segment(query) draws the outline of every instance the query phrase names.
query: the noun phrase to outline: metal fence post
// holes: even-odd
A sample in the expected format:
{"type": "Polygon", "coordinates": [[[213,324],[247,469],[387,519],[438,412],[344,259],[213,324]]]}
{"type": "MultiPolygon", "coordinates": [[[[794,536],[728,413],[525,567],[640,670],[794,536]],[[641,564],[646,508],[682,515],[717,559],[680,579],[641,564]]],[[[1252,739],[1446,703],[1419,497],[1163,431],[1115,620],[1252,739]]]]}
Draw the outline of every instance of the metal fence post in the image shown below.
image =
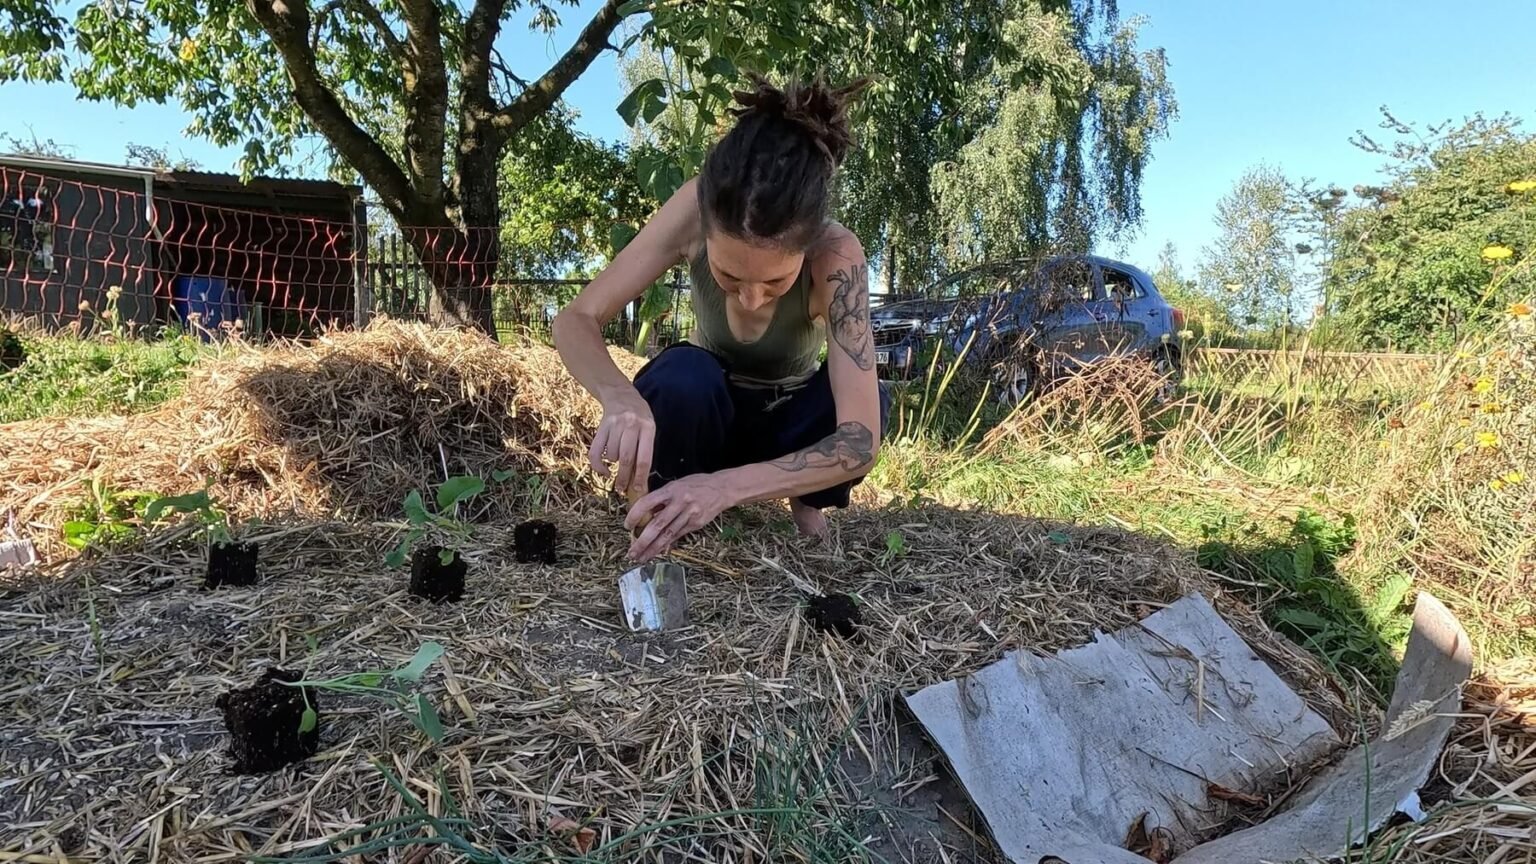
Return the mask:
{"type": "Polygon", "coordinates": [[[354,293],[354,324],[357,329],[364,329],[371,320],[373,309],[373,298],[370,284],[366,277],[368,260],[368,244],[366,204],[359,198],[354,201],[352,246],[354,293]]]}

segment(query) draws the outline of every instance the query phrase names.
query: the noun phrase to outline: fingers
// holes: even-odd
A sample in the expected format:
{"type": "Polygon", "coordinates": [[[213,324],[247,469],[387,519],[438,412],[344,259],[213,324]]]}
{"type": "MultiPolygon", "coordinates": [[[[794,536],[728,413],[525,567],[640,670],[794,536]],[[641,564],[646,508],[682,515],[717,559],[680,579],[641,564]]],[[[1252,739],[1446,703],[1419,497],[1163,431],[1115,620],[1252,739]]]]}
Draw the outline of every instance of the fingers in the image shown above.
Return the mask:
{"type": "Polygon", "coordinates": [[[634,560],[644,563],[667,551],[679,535],[686,520],[687,509],[683,501],[673,499],[667,502],[667,506],[654,516],[639,537],[634,540],[630,548],[630,557],[634,560]]]}
{"type": "Polygon", "coordinates": [[[594,471],[601,477],[609,477],[609,470],[603,458],[611,430],[611,425],[605,422],[600,424],[589,451],[589,461],[594,471]]]}
{"type": "Polygon", "coordinates": [[[653,512],[662,508],[670,501],[674,489],[664,488],[652,493],[648,494],[636,500],[632,499],[633,503],[625,519],[625,527],[632,531],[644,527],[652,520],[653,512]]]}
{"type": "Polygon", "coordinates": [[[654,439],[655,433],[654,426],[650,424],[645,424],[641,426],[637,449],[634,475],[629,489],[637,491],[640,495],[644,495],[648,490],[649,476],[651,472],[654,450],[654,439]]]}
{"type": "Polygon", "coordinates": [[[626,424],[619,438],[615,456],[617,464],[617,470],[614,483],[616,488],[626,490],[630,489],[635,469],[635,450],[639,440],[639,431],[631,424],[626,424]]]}

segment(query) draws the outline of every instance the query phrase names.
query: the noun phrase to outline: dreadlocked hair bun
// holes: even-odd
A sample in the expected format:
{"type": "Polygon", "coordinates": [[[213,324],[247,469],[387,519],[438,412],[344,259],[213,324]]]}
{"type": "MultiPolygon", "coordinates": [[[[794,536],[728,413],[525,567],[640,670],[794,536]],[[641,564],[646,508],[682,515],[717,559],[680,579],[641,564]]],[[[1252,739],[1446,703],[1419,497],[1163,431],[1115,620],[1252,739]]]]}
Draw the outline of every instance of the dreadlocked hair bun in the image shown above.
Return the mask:
{"type": "Polygon", "coordinates": [[[840,87],[830,87],[821,78],[777,87],[761,75],[750,74],[751,89],[735,91],[734,127],[710,149],[698,182],[699,203],[707,226],[737,237],[767,240],[784,247],[803,249],[812,243],[828,221],[832,182],[853,144],[848,118],[849,103],[871,83],[866,77],[840,87]]]}

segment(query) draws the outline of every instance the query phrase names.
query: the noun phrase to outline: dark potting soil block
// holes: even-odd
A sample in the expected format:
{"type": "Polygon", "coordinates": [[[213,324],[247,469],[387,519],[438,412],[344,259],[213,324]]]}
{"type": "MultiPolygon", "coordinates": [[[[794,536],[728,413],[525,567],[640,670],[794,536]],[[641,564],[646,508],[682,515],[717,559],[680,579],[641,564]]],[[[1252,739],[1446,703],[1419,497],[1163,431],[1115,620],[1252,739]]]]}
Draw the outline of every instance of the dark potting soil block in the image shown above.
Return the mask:
{"type": "Polygon", "coordinates": [[[464,595],[467,563],[454,551],[450,562],[445,564],[442,559],[442,547],[430,546],[418,549],[413,553],[409,591],[413,595],[422,597],[436,604],[460,600],[464,595]]]}
{"type": "Polygon", "coordinates": [[[553,524],[540,520],[530,520],[517,525],[514,530],[514,553],[516,561],[520,563],[540,563],[552,565],[556,563],[556,550],[558,542],[558,532],[553,524]]]}
{"type": "Polygon", "coordinates": [[[253,586],[259,581],[258,565],[259,544],[251,542],[241,543],[214,543],[208,549],[204,588],[214,589],[224,585],[237,586],[253,586]]]}
{"type": "Polygon", "coordinates": [[[319,705],[317,692],[310,688],[296,688],[282,683],[302,680],[299,673],[273,667],[266,670],[253,687],[228,691],[217,698],[216,705],[222,713],[225,726],[231,737],[230,753],[234,772],[242,774],[266,773],[312,756],[319,744],[319,705]],[[313,727],[303,731],[306,697],[316,713],[316,721],[313,727]]]}
{"type": "Polygon", "coordinates": [[[844,639],[854,639],[862,622],[857,604],[851,596],[844,594],[830,594],[820,597],[810,597],[806,609],[806,617],[815,628],[825,633],[835,633],[844,639]]]}

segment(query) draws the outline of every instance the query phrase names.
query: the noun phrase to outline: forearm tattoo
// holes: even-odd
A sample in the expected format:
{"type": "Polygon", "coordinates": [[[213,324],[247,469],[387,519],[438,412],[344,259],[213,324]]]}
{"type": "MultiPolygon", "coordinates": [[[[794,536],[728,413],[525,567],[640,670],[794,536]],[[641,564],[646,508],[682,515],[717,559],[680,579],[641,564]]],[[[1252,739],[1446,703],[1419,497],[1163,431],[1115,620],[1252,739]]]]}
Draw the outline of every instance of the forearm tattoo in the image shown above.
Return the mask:
{"type": "Polygon", "coordinates": [[[837,467],[847,471],[859,470],[869,465],[873,461],[874,435],[864,424],[857,422],[846,422],[839,425],[834,433],[809,447],[774,460],[768,463],[787,471],[794,472],[810,469],[837,467]]]}
{"type": "Polygon", "coordinates": [[[827,278],[834,288],[829,310],[829,323],[833,339],[861,370],[868,371],[874,367],[874,361],[868,303],[867,265],[860,264],[848,269],[839,269],[827,278]]]}

